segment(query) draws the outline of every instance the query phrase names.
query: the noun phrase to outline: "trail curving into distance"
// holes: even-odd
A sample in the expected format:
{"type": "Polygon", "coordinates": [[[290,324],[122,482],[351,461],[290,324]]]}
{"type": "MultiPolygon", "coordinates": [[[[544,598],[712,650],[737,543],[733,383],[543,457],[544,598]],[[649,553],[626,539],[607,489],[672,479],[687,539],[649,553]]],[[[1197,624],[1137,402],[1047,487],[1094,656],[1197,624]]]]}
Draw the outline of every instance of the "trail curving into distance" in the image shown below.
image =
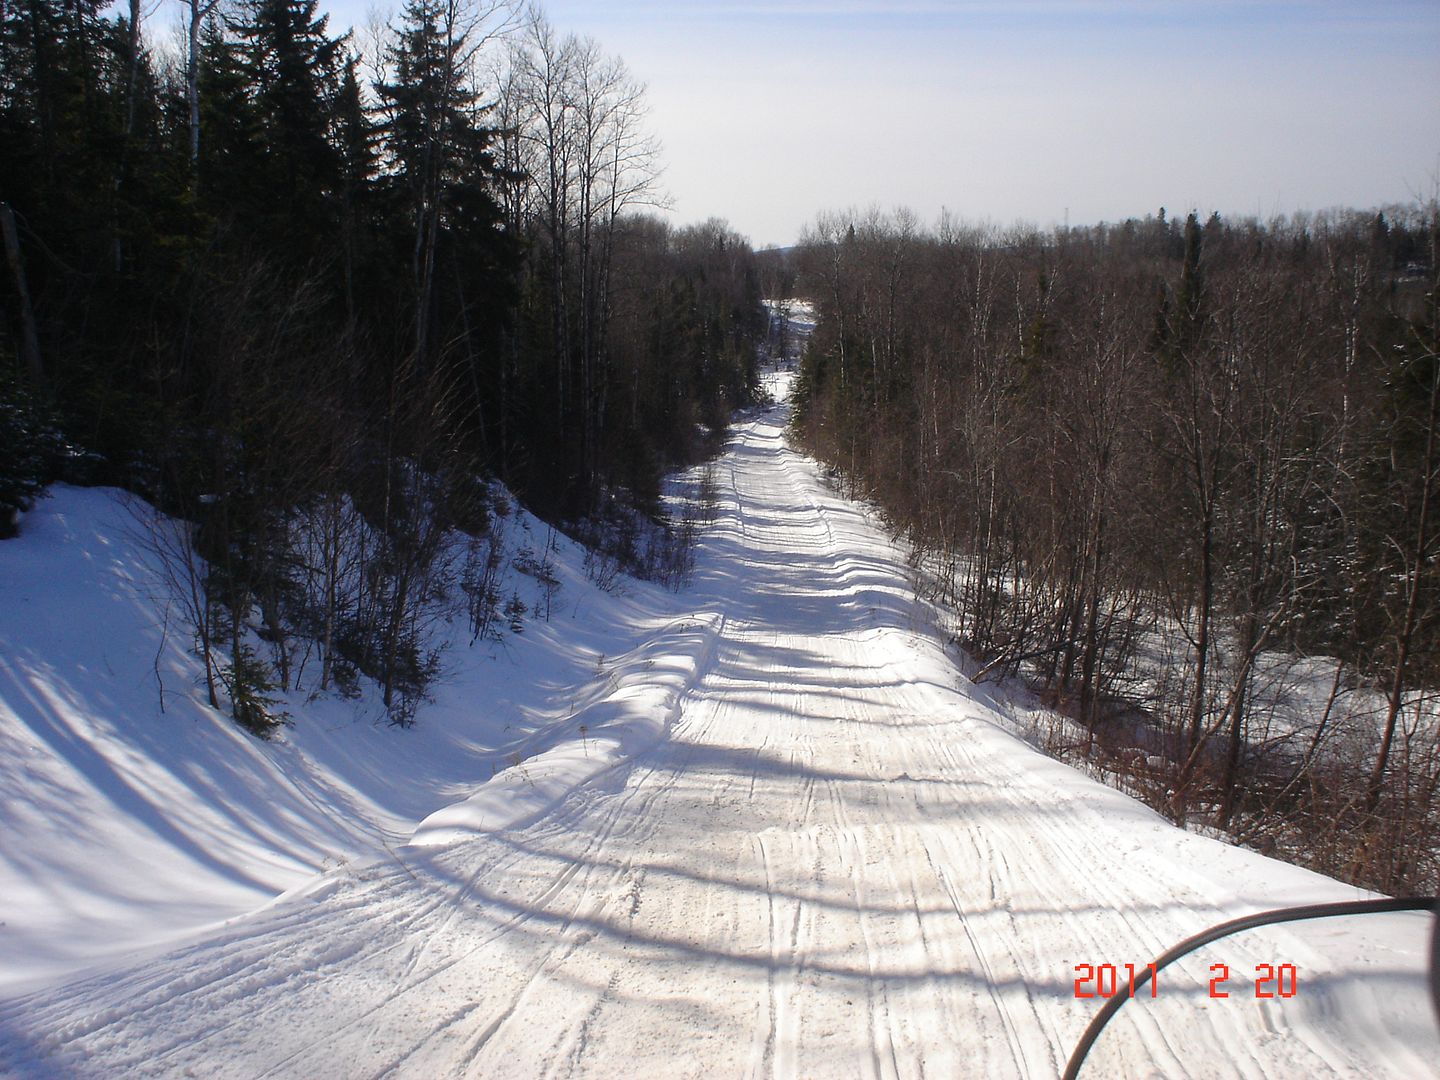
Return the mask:
{"type": "MultiPolygon", "coordinates": [[[[677,637],[704,623],[714,635],[683,692],[666,701],[666,734],[649,748],[589,779],[533,821],[400,850],[395,860],[338,872],[165,956],[0,1005],[0,1071],[8,1075],[274,1077],[1055,1077],[1096,1006],[1074,998],[1075,964],[1143,964],[1179,939],[1220,920],[1267,907],[1361,896],[1329,880],[1175,829],[1145,808],[1041,756],[1002,730],[983,695],[970,693],[909,593],[903,557],[861,509],[829,492],[814,465],[786,446],[783,405],[740,422],[715,475],[725,478],[717,520],[703,537],[693,586],[678,601],[698,614],[674,624],[677,637]]],[[[1428,918],[1395,914],[1358,924],[1266,929],[1221,943],[1162,974],[1158,999],[1130,1002],[1093,1050],[1086,1075],[1225,1077],[1433,1076],[1440,1049],[1421,979],[1428,918]],[[1297,966],[1296,997],[1259,1002],[1241,976],[1263,962],[1297,966]],[[1235,972],[1228,1000],[1208,997],[1211,963],[1235,972]]]]}

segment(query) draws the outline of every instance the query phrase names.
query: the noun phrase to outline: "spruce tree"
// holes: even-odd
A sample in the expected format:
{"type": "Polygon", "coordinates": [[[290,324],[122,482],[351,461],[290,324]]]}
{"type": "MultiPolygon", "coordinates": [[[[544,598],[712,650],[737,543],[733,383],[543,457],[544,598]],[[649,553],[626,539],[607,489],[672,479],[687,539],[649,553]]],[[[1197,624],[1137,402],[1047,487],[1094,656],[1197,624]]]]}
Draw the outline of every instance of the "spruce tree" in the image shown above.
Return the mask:
{"type": "Polygon", "coordinates": [[[275,249],[301,259],[313,258],[328,250],[336,237],[335,197],[341,186],[341,153],[329,140],[332,103],[340,88],[340,50],[344,39],[331,38],[327,33],[328,16],[317,14],[317,0],[248,0],[233,26],[241,42],[241,52],[263,151],[252,181],[262,195],[263,222],[275,249]]]}
{"type": "MultiPolygon", "coordinates": [[[[409,224],[407,242],[414,303],[413,352],[422,369],[434,361],[441,294],[436,282],[444,267],[441,250],[448,242],[466,249],[468,257],[490,262],[502,244],[497,228],[503,216],[493,192],[497,169],[490,151],[494,130],[482,124],[477,92],[466,77],[473,51],[466,29],[456,22],[454,8],[436,0],[408,0],[389,58],[395,77],[376,86],[385,114],[386,149],[391,160],[390,193],[394,204],[409,224]]],[[[463,309],[467,297],[457,297],[463,309]]],[[[453,284],[464,286],[458,275],[453,284]]]]}
{"type": "Polygon", "coordinates": [[[357,280],[373,252],[374,186],[378,168],[378,132],[365,104],[356,71],[358,59],[353,56],[346,58],[332,117],[332,139],[338,153],[340,248],[347,317],[353,321],[357,313],[357,280]]]}
{"type": "Polygon", "coordinates": [[[197,164],[200,201],[218,220],[236,222],[235,232],[244,236],[260,213],[266,193],[256,185],[255,170],[261,167],[263,156],[261,122],[251,99],[249,77],[238,46],[226,37],[223,26],[213,17],[202,29],[199,63],[200,123],[202,133],[197,164]]]}
{"type": "Polygon", "coordinates": [[[1182,348],[1187,348],[1197,343],[1201,336],[1205,315],[1205,286],[1201,258],[1203,243],[1203,234],[1196,214],[1192,212],[1187,216],[1184,231],[1184,248],[1182,272],[1177,303],[1178,331],[1179,343],[1182,348]]]}

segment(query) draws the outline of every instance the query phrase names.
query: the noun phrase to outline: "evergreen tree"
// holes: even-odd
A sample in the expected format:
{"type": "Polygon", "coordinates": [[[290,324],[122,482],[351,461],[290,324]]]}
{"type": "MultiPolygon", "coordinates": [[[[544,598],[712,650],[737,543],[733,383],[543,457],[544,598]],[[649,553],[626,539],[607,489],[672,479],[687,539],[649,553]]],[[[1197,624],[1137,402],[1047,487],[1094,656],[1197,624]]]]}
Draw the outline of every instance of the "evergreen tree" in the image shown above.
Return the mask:
{"type": "Polygon", "coordinates": [[[292,258],[312,259],[326,251],[336,238],[334,200],[342,185],[341,152],[330,142],[332,104],[340,88],[340,49],[344,40],[327,36],[328,15],[317,15],[317,0],[248,0],[233,26],[241,42],[240,52],[263,151],[249,179],[261,194],[261,221],[274,248],[292,258]]]}
{"type": "Polygon", "coordinates": [[[373,187],[377,175],[379,134],[365,104],[356,71],[358,59],[352,55],[345,61],[332,119],[332,139],[338,153],[339,206],[342,269],[347,315],[353,322],[357,312],[357,273],[373,255],[374,211],[373,187]]]}
{"type": "Polygon", "coordinates": [[[1192,212],[1187,216],[1184,231],[1184,248],[1182,272],[1177,303],[1178,339],[1180,347],[1185,348],[1195,345],[1201,336],[1205,315],[1205,285],[1201,259],[1204,237],[1196,213],[1192,212]]]}
{"type": "Polygon", "coordinates": [[[199,62],[200,125],[202,133],[197,164],[200,201],[218,220],[237,223],[236,234],[245,235],[250,225],[260,216],[267,194],[255,183],[255,170],[263,168],[262,127],[250,93],[249,74],[237,44],[227,38],[221,23],[212,17],[202,28],[199,62]]]}
{"type": "Polygon", "coordinates": [[[477,93],[467,76],[475,51],[455,5],[441,0],[408,0],[389,57],[394,77],[376,87],[386,117],[383,127],[390,164],[389,193],[401,221],[408,223],[405,235],[395,237],[407,245],[413,302],[412,353],[423,370],[436,361],[444,291],[439,287],[440,274],[452,269],[451,313],[463,322],[484,285],[466,277],[505,262],[504,239],[498,228],[503,216],[494,194],[497,170],[490,148],[495,132],[484,124],[477,93]],[[462,251],[467,265],[456,265],[462,251]]]}

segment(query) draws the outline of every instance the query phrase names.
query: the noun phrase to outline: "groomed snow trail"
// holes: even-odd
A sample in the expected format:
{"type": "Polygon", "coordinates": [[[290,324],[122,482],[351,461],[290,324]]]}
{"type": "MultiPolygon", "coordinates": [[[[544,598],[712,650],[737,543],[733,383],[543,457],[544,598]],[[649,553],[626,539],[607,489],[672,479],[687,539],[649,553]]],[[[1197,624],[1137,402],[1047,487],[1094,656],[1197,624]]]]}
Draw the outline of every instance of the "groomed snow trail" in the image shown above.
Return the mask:
{"type": "MultiPolygon", "coordinates": [[[[676,639],[714,633],[684,691],[658,704],[670,726],[655,746],[593,778],[528,826],[455,835],[358,870],[338,871],[178,951],[0,1006],[0,1071],[29,1076],[437,1077],[700,1076],[1055,1077],[1098,1002],[1074,1000],[1074,964],[1142,964],[1179,939],[1225,918],[1274,906],[1359,895],[1326,879],[1175,830],[1144,808],[1035,753],[999,729],[982,698],[969,695],[909,596],[902,557],[860,510],[833,495],[783,439],[783,407],[741,423],[716,473],[724,483],[717,523],[707,532],[676,639]]],[[[1426,917],[1396,916],[1234,937],[1161,974],[1159,999],[1130,1002],[1093,1051],[1092,1076],[1430,1076],[1440,1050],[1420,979],[1426,917]],[[1255,1001],[1252,972],[1257,963],[1296,965],[1299,992],[1289,1000],[1255,1001]],[[1233,971],[1228,1000],[1209,999],[1210,963],[1233,971]]]]}

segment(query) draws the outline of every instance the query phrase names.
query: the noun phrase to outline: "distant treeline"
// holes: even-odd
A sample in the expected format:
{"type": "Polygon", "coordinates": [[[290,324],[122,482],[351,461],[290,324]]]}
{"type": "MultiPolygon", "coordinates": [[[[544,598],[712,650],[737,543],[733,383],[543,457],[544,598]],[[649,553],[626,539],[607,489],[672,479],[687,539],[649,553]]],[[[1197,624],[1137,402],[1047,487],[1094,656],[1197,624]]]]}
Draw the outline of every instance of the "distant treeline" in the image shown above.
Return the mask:
{"type": "Polygon", "coordinates": [[[1080,743],[1059,749],[1116,768],[1176,819],[1195,818],[1262,845],[1279,844],[1328,871],[1388,890],[1434,890],[1440,882],[1440,754],[1433,691],[1440,687],[1440,473],[1436,207],[1430,205],[1260,221],[1166,217],[1049,232],[919,226],[909,214],[823,215],[794,255],[794,269],[821,316],[801,371],[794,426],[806,445],[837,470],[852,490],[878,502],[959,613],[962,640],[991,674],[1020,674],[1079,723],[1080,743]],[[1324,655],[1341,661],[1299,728],[1275,723],[1274,653],[1324,655]],[[1371,702],[1363,737],[1342,720],[1371,702]]]}
{"type": "MultiPolygon", "coordinates": [[[[0,284],[0,529],[13,526],[13,513],[55,476],[127,486],[194,524],[195,630],[210,671],[216,641],[230,650],[217,675],[270,688],[288,682],[286,641],[308,633],[394,694],[423,687],[418,630],[437,527],[487,528],[486,479],[500,478],[543,515],[576,523],[657,514],[660,476],[706,451],[708,440],[755,391],[755,348],[766,327],[751,249],[721,222],[678,230],[642,213],[659,201],[657,148],[644,128],[643,88],[592,41],[560,36],[539,16],[483,0],[410,0],[391,27],[335,35],[313,0],[187,0],[169,50],[152,50],[169,28],[141,25],[154,11],[137,0],[113,17],[98,0],[6,0],[0,7],[0,206],[5,258],[0,284]],[[340,552],[363,554],[364,576],[339,581],[340,552]],[[247,646],[247,626],[270,644],[272,658],[247,646]]],[[[247,712],[233,687],[237,716],[263,731],[265,711],[247,712]]]]}

